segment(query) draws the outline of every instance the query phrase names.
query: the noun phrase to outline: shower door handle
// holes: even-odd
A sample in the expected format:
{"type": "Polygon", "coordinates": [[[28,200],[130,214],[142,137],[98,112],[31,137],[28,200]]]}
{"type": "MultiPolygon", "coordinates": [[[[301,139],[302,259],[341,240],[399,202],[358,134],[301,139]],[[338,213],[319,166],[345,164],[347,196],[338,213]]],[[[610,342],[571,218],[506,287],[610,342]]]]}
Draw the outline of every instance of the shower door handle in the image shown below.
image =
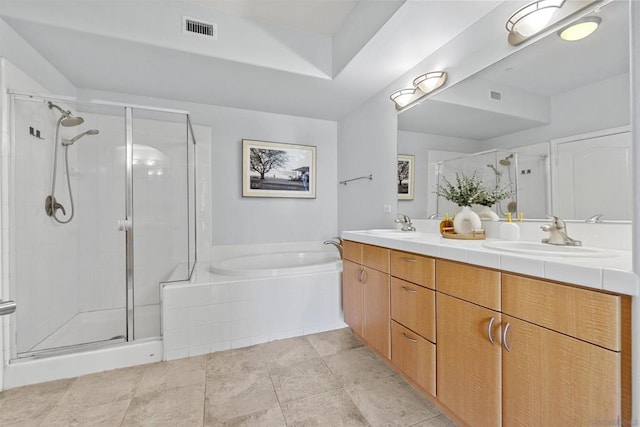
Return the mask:
{"type": "Polygon", "coordinates": [[[132,228],[132,221],[127,219],[123,219],[125,220],[118,220],[117,225],[119,231],[130,231],[132,228]]]}
{"type": "Polygon", "coordinates": [[[17,305],[15,301],[4,301],[0,300],[0,316],[8,315],[13,313],[16,309],[17,305]]]}

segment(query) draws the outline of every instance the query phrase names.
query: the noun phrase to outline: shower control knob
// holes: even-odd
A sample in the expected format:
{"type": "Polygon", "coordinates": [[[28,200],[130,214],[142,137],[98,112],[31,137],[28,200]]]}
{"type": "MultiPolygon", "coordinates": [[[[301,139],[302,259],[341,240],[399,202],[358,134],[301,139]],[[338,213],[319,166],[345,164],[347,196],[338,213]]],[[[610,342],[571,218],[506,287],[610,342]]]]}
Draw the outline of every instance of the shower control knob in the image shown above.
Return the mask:
{"type": "Polygon", "coordinates": [[[132,227],[132,221],[127,219],[122,219],[124,220],[118,220],[117,224],[119,232],[120,231],[130,231],[132,227]]]}

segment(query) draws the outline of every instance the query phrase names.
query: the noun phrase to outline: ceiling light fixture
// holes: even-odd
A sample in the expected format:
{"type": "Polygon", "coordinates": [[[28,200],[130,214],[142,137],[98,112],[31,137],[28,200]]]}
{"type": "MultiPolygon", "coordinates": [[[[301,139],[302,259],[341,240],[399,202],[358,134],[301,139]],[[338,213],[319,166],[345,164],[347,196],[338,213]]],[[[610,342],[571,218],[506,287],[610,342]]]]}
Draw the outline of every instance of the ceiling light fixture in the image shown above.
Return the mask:
{"type": "Polygon", "coordinates": [[[396,108],[400,109],[404,107],[410,103],[414,96],[416,89],[403,89],[395,92],[391,94],[390,99],[395,102],[396,108]]]}
{"type": "Polygon", "coordinates": [[[601,17],[593,16],[587,16],[572,23],[568,26],[558,31],[558,35],[564,40],[569,41],[577,41],[585,38],[595,32],[602,21],[601,17]]]}
{"type": "Polygon", "coordinates": [[[418,76],[413,82],[414,87],[419,88],[425,95],[439,88],[445,83],[446,79],[446,72],[442,71],[437,71],[435,72],[431,72],[418,76]]]}
{"type": "Polygon", "coordinates": [[[513,45],[521,43],[529,37],[541,31],[548,25],[556,11],[563,6],[566,0],[537,0],[522,7],[512,14],[506,24],[506,28],[509,33],[509,42],[513,45]]]}
{"type": "Polygon", "coordinates": [[[396,91],[391,94],[390,98],[396,105],[396,109],[400,110],[411,104],[439,88],[446,82],[447,73],[443,71],[436,71],[423,74],[414,79],[413,84],[415,88],[409,89],[404,89],[396,91]]]}

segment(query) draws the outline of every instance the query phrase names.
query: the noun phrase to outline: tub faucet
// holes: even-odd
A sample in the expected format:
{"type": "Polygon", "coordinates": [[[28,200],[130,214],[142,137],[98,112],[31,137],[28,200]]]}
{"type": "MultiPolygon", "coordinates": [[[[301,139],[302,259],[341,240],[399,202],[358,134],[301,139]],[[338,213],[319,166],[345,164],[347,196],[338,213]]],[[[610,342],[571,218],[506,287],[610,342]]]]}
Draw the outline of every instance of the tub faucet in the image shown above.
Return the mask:
{"type": "Polygon", "coordinates": [[[404,231],[416,231],[416,229],[412,224],[410,217],[404,214],[398,213],[398,217],[394,221],[402,225],[401,230],[404,231]]]}
{"type": "Polygon", "coordinates": [[[338,237],[333,237],[322,242],[326,245],[331,245],[335,246],[338,250],[340,255],[340,259],[344,258],[343,257],[343,253],[342,240],[338,237]]]}
{"type": "Polygon", "coordinates": [[[603,214],[601,213],[594,215],[586,220],[584,221],[587,223],[602,223],[602,218],[603,214]]]}
{"type": "Polygon", "coordinates": [[[549,232],[549,238],[542,239],[542,243],[567,246],[582,246],[582,242],[578,240],[568,237],[566,230],[566,224],[563,220],[556,216],[549,216],[552,220],[552,224],[545,224],[540,227],[544,231],[549,232]]]}

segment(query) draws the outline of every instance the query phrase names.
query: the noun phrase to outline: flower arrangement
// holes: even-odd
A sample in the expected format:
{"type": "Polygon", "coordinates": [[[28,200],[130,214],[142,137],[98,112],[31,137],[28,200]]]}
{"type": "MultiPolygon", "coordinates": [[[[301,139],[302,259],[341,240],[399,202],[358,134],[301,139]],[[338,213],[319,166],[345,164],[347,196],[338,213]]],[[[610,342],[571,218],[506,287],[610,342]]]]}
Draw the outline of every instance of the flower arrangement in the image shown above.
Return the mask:
{"type": "Polygon", "coordinates": [[[462,174],[456,173],[455,185],[443,177],[444,185],[439,185],[435,193],[440,196],[460,206],[466,206],[470,207],[474,204],[490,207],[500,201],[511,197],[511,192],[504,187],[501,186],[499,181],[492,190],[487,190],[475,171],[471,177],[462,174]]]}
{"type": "Polygon", "coordinates": [[[489,191],[485,189],[481,195],[475,203],[482,206],[490,207],[501,201],[511,197],[512,193],[508,190],[506,186],[500,186],[499,179],[495,187],[489,191]]]}
{"type": "Polygon", "coordinates": [[[476,172],[470,177],[463,174],[456,173],[456,182],[454,186],[450,181],[443,177],[444,185],[439,185],[435,193],[436,194],[460,206],[466,206],[471,207],[472,204],[477,204],[481,200],[483,200],[486,190],[483,183],[477,176],[476,172]]]}

